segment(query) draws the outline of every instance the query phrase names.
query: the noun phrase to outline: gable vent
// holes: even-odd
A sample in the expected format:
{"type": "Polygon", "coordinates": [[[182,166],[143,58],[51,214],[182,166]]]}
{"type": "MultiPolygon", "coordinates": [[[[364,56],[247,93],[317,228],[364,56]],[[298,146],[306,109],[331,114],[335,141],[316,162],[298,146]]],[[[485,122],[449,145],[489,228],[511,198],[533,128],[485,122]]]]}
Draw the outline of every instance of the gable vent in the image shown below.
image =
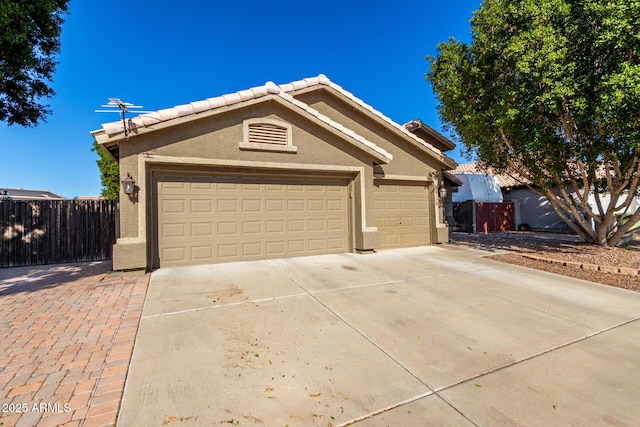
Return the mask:
{"type": "Polygon", "coordinates": [[[249,125],[248,140],[249,143],[264,144],[268,144],[287,145],[288,141],[288,129],[284,127],[267,123],[257,123],[249,125]]]}

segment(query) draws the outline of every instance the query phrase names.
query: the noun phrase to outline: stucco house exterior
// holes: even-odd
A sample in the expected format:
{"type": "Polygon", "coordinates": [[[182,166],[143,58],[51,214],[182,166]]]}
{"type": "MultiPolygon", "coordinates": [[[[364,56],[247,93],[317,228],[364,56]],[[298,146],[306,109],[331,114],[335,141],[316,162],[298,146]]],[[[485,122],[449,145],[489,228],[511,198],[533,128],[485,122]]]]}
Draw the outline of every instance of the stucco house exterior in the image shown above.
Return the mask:
{"type": "Polygon", "coordinates": [[[120,194],[120,235],[114,248],[113,270],[148,269],[169,266],[345,252],[369,253],[378,249],[430,245],[446,241],[448,234],[437,189],[443,184],[442,172],[455,168],[455,162],[442,153],[442,137],[436,133],[418,136],[373,108],[323,75],[280,85],[269,82],[262,86],[146,114],[121,122],[107,123],[91,134],[119,161],[122,180],[129,174],[135,181],[135,192],[130,195],[120,194]]]}

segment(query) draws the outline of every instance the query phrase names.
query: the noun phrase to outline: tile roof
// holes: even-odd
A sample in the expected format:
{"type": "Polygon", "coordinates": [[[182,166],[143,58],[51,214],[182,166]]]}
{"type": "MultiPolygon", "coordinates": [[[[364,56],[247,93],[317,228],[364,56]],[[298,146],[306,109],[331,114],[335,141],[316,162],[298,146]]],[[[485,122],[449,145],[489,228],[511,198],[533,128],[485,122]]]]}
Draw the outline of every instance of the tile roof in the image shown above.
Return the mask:
{"type": "MultiPolygon", "coordinates": [[[[179,118],[209,111],[270,95],[278,97],[311,115],[326,124],[386,158],[390,160],[394,157],[387,151],[328,117],[322,114],[305,103],[295,98],[291,93],[303,89],[321,85],[330,87],[388,124],[445,163],[454,166],[455,162],[432,145],[412,133],[408,130],[330,80],[322,74],[316,77],[307,78],[278,86],[272,82],[268,82],[264,85],[255,87],[237,92],[160,110],[156,112],[143,114],[128,120],[131,127],[136,129],[150,127],[159,123],[179,118]]],[[[119,139],[124,136],[124,128],[121,120],[102,124],[102,129],[93,131],[94,136],[103,134],[110,138],[119,139]]]]}
{"type": "MultiPolygon", "coordinates": [[[[337,122],[322,114],[305,103],[296,99],[280,86],[268,81],[265,85],[243,90],[233,93],[160,110],[156,112],[142,114],[128,120],[131,127],[136,129],[153,126],[159,123],[216,109],[263,97],[269,95],[274,95],[311,115],[334,129],[351,138],[381,156],[389,160],[393,158],[392,154],[337,122]]],[[[110,137],[125,133],[122,121],[116,121],[103,124],[101,130],[91,132],[95,135],[103,132],[110,137]]],[[[305,84],[319,84],[320,80],[327,81],[326,77],[322,76],[301,80],[305,84]]],[[[300,82],[294,82],[284,86],[291,90],[301,86],[300,82]]]]}
{"type": "MultiPolygon", "coordinates": [[[[501,188],[523,186],[529,184],[529,180],[523,177],[518,178],[518,175],[501,174],[497,174],[490,168],[486,168],[481,165],[479,161],[464,164],[460,164],[453,170],[448,172],[455,174],[483,174],[495,176],[501,188]]],[[[606,172],[603,165],[599,165],[596,170],[595,173],[597,179],[605,179],[606,176],[606,172]]],[[[577,166],[569,166],[579,175],[577,166]]],[[[610,174],[615,175],[615,173],[612,169],[610,174]]]]}
{"type": "Polygon", "coordinates": [[[477,161],[464,164],[458,164],[456,168],[450,172],[453,174],[474,174],[493,175],[497,180],[498,184],[501,188],[522,186],[526,184],[525,180],[519,180],[507,174],[495,174],[491,168],[485,168],[477,161]]]}

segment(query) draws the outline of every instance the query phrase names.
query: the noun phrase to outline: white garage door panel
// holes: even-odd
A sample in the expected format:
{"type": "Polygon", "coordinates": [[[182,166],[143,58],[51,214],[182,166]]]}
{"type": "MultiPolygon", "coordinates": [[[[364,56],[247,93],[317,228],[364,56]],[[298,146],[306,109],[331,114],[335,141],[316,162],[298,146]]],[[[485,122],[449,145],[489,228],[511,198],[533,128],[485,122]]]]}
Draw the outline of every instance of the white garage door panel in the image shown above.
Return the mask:
{"type": "Polygon", "coordinates": [[[374,221],[379,233],[379,248],[395,248],[431,245],[431,234],[429,216],[429,194],[427,185],[395,185],[376,182],[374,186],[374,221]]]}
{"type": "Polygon", "coordinates": [[[190,176],[162,175],[156,178],[158,214],[158,258],[156,262],[159,266],[182,265],[330,253],[341,253],[350,251],[347,188],[345,181],[294,181],[275,183],[273,179],[211,176],[190,176]]]}

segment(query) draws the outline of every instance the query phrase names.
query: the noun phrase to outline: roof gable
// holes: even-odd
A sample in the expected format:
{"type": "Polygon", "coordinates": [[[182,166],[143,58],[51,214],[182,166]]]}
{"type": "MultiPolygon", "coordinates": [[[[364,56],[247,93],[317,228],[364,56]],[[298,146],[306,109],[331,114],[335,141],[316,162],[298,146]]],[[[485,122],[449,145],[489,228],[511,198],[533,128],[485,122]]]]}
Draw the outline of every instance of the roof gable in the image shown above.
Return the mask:
{"type": "MultiPolygon", "coordinates": [[[[279,85],[282,90],[295,96],[300,93],[310,90],[326,88],[332,90],[337,95],[354,107],[358,108],[365,112],[372,118],[378,121],[395,132],[404,139],[422,151],[437,159],[449,167],[454,168],[457,163],[447,156],[438,148],[411,132],[404,126],[397,123],[356,96],[330,80],[321,73],[318,77],[296,81],[287,84],[279,85]]],[[[430,128],[432,132],[437,134],[436,131],[430,128]]]]}
{"type": "MultiPolygon", "coordinates": [[[[370,154],[383,163],[388,163],[393,157],[390,153],[367,139],[319,112],[303,102],[295,98],[273,82],[268,82],[263,86],[256,87],[238,92],[157,111],[153,113],[147,113],[127,120],[128,129],[133,135],[125,136],[125,129],[122,121],[117,121],[103,124],[101,129],[91,132],[98,142],[106,148],[117,158],[117,141],[135,137],[136,134],[145,133],[177,124],[206,117],[231,108],[243,107],[251,103],[275,100],[296,112],[337,134],[357,147],[370,154]]],[[[318,80],[318,77],[306,80],[318,80]]]]}

